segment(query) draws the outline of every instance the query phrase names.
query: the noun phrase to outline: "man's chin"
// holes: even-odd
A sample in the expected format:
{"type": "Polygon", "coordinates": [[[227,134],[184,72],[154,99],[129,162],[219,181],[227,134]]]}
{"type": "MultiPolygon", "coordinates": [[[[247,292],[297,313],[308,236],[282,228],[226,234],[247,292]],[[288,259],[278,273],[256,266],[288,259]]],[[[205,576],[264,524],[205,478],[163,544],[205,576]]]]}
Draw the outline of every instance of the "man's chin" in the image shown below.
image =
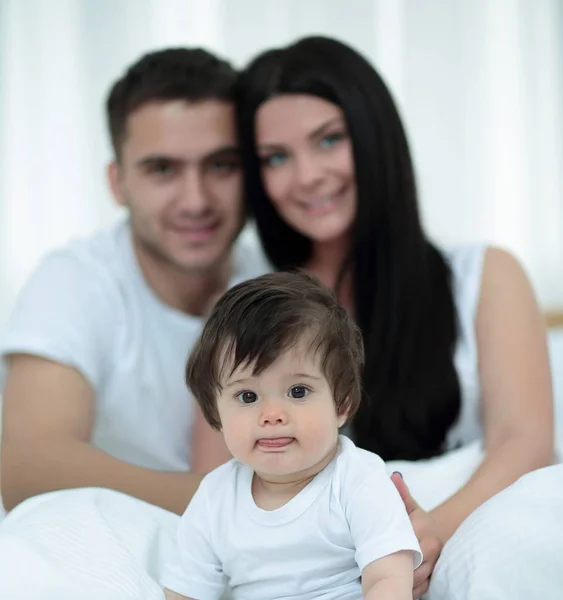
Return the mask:
{"type": "Polygon", "coordinates": [[[211,276],[220,271],[225,261],[215,258],[200,258],[188,260],[184,259],[179,260],[177,259],[172,261],[172,262],[178,271],[187,276],[199,276],[203,277],[207,276],[211,276]]]}

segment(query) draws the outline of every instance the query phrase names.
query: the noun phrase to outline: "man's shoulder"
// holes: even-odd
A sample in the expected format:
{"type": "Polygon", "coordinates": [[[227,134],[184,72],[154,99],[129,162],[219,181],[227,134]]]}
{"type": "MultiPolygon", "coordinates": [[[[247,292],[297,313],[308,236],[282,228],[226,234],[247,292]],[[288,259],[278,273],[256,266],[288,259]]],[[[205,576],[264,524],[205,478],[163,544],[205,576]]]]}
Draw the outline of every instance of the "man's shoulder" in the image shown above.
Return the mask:
{"type": "Polygon", "coordinates": [[[0,358],[16,353],[25,353],[77,368],[95,388],[102,379],[108,357],[115,347],[113,341],[126,319],[128,306],[121,300],[124,296],[119,271],[125,271],[119,266],[120,238],[124,224],[119,223],[86,239],[71,242],[67,246],[49,253],[35,270],[22,289],[9,318],[0,335],[0,358]]]}
{"type": "Polygon", "coordinates": [[[132,279],[133,266],[128,266],[127,245],[130,241],[127,221],[119,221],[110,227],[89,237],[72,241],[65,246],[50,252],[44,257],[28,279],[19,293],[10,317],[3,331],[3,337],[16,332],[33,331],[36,337],[39,331],[47,331],[50,327],[54,328],[51,334],[60,329],[58,337],[63,336],[63,329],[81,328],[88,323],[97,328],[101,323],[113,321],[118,318],[118,308],[126,294],[124,289],[132,279]]]}
{"type": "Polygon", "coordinates": [[[41,264],[57,263],[63,265],[72,265],[85,269],[89,273],[98,269],[102,271],[110,272],[115,271],[122,266],[130,242],[128,221],[119,220],[110,226],[100,230],[90,236],[73,239],[63,246],[52,251],[46,255],[41,264]]]}
{"type": "Polygon", "coordinates": [[[73,239],[64,246],[51,251],[42,258],[23,287],[19,295],[20,300],[44,293],[59,298],[81,298],[90,295],[93,301],[109,295],[114,302],[116,294],[122,296],[123,288],[132,285],[136,267],[131,243],[128,221],[120,220],[110,226],[87,237],[73,239]]]}

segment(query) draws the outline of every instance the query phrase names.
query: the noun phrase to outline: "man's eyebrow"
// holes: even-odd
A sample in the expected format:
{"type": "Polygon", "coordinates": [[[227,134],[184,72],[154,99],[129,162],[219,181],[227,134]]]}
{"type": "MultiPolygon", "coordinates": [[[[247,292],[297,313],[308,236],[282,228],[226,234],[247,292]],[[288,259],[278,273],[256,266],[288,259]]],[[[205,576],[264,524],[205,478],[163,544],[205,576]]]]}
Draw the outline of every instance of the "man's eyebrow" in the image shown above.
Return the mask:
{"type": "MultiPolygon", "coordinates": [[[[155,164],[162,163],[177,165],[182,165],[189,164],[191,161],[181,157],[158,153],[145,156],[139,159],[136,163],[137,166],[142,167],[151,166],[155,164]]],[[[227,155],[239,155],[240,152],[238,147],[234,145],[227,145],[214,149],[197,160],[198,163],[205,162],[227,155]]]]}
{"type": "Polygon", "coordinates": [[[227,145],[229,146],[224,146],[214,150],[208,153],[201,158],[201,161],[204,162],[227,155],[235,155],[238,157],[240,154],[240,150],[237,146],[233,145],[227,145]]]}
{"type": "Polygon", "coordinates": [[[140,158],[136,163],[137,166],[142,167],[151,166],[158,163],[175,164],[179,165],[187,162],[183,159],[178,157],[174,157],[169,155],[159,154],[153,154],[155,155],[150,155],[140,158]]]}

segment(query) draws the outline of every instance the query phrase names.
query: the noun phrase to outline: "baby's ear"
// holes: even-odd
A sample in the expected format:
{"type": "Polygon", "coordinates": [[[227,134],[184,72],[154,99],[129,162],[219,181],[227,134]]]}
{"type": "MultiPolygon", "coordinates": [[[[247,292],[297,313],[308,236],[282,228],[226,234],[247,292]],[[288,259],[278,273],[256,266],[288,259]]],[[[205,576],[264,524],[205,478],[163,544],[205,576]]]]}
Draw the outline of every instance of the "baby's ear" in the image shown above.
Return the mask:
{"type": "Polygon", "coordinates": [[[337,420],[338,428],[342,428],[347,421],[349,412],[347,409],[346,411],[337,416],[337,420]]]}

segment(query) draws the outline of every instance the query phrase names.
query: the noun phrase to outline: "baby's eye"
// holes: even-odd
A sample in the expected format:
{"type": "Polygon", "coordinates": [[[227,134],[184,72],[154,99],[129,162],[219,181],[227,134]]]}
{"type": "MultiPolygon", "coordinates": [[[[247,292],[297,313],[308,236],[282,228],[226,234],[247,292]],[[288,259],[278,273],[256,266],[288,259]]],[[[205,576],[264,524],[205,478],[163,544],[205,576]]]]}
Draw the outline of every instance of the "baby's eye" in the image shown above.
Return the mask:
{"type": "Polygon", "coordinates": [[[250,391],[246,391],[242,392],[237,395],[237,399],[243,404],[252,404],[257,401],[257,396],[254,392],[250,391]]]}
{"type": "Polygon", "coordinates": [[[289,396],[292,398],[297,399],[301,399],[308,395],[308,394],[310,390],[304,386],[293,386],[289,391],[289,396]]]}

